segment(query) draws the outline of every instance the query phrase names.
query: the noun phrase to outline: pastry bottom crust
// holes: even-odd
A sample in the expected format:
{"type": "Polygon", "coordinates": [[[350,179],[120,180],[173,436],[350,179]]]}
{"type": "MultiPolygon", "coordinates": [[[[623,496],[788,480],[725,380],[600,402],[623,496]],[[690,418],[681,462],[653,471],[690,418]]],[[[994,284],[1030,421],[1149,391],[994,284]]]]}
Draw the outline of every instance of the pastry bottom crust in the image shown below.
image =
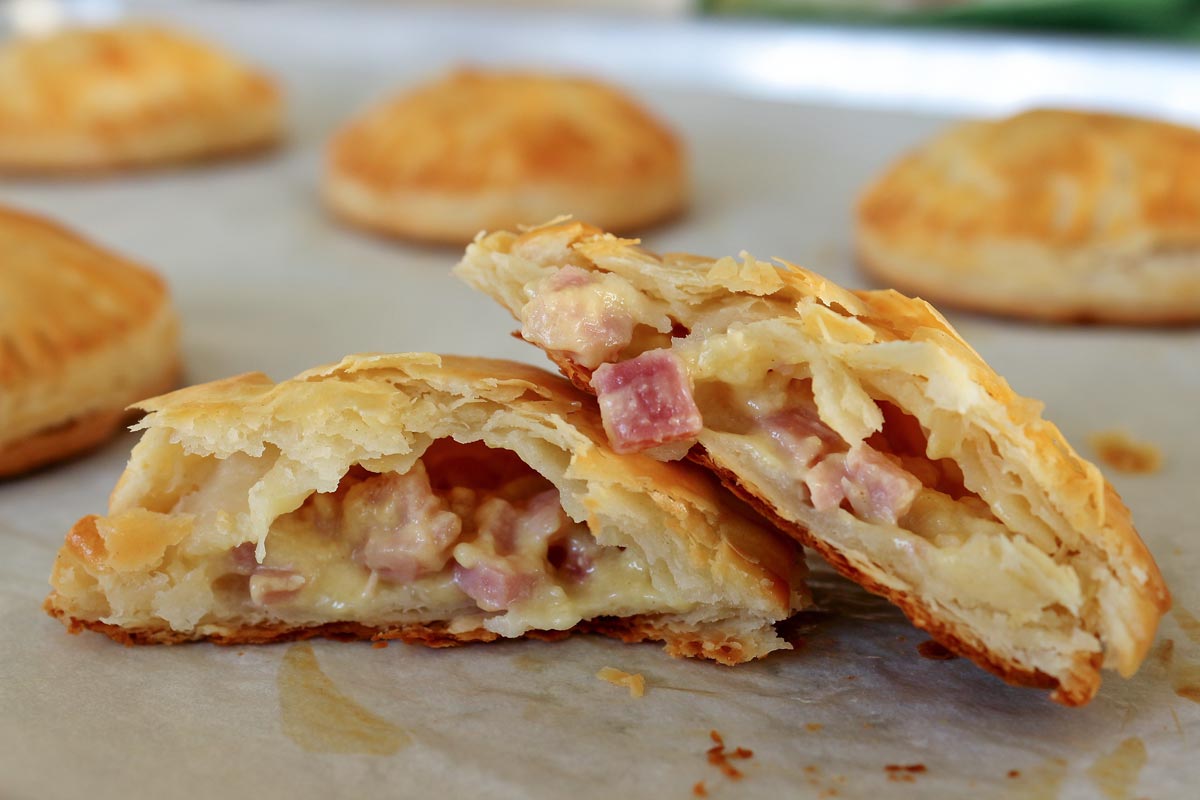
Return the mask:
{"type": "Polygon", "coordinates": [[[73,179],[104,178],[116,173],[149,171],[175,167],[205,166],[214,162],[249,160],[279,149],[285,137],[272,122],[272,128],[260,130],[257,123],[225,141],[198,142],[190,148],[155,148],[153,144],[154,134],[147,133],[137,149],[118,149],[105,152],[86,136],[62,141],[56,148],[48,148],[43,141],[33,153],[21,144],[0,139],[0,174],[24,178],[73,179]]]}
{"type": "MultiPolygon", "coordinates": [[[[352,622],[338,622],[304,626],[282,624],[232,626],[220,632],[201,636],[164,627],[124,628],[99,621],[78,619],[57,606],[53,592],[42,605],[46,612],[63,622],[73,635],[87,629],[101,633],[126,646],[163,644],[168,645],[205,641],[224,646],[270,643],[322,638],[344,641],[366,640],[375,641],[399,640],[405,643],[437,648],[451,647],[476,642],[491,642],[504,637],[494,632],[481,628],[451,633],[445,623],[410,623],[388,626],[370,626],[352,622]]],[[[559,641],[575,633],[601,634],[628,643],[662,641],[668,653],[677,657],[704,657],[732,667],[744,662],[738,655],[743,648],[734,640],[700,637],[693,631],[678,631],[650,616],[634,616],[626,618],[606,617],[583,621],[570,630],[535,630],[527,632],[521,637],[546,641],[559,641]]]]}
{"type": "Polygon", "coordinates": [[[324,190],[326,205],[340,221],[374,233],[435,245],[464,247],[481,231],[513,228],[523,225],[534,225],[567,213],[617,232],[631,233],[661,224],[680,216],[686,207],[686,186],[682,181],[665,179],[614,187],[578,186],[569,184],[533,183],[512,189],[492,188],[460,193],[419,189],[379,190],[350,175],[332,172],[326,177],[324,190]]]}
{"type": "Polygon", "coordinates": [[[1093,271],[1073,276],[1065,272],[1048,286],[1022,285],[1022,273],[1055,273],[1055,256],[1048,249],[1031,267],[1010,270],[1002,280],[987,274],[976,275],[928,262],[919,262],[887,253],[883,246],[863,236],[859,243],[857,258],[863,270],[886,287],[935,303],[970,311],[1050,323],[1149,326],[1179,326],[1200,323],[1200,280],[1193,276],[1200,270],[1200,253],[1190,277],[1177,268],[1151,278],[1159,266],[1152,256],[1118,270],[1098,261],[1093,271]],[[1096,289],[1104,277],[1108,290],[1096,289]],[[1178,273],[1174,281],[1168,275],[1178,273]]]}
{"type": "MultiPolygon", "coordinates": [[[[91,449],[101,444],[115,434],[123,421],[141,415],[120,408],[95,411],[43,430],[0,447],[0,479],[30,471],[91,449]]],[[[167,372],[128,399],[131,402],[168,391],[178,383],[180,372],[179,364],[173,364],[167,372]]]]}
{"type": "MultiPolygon", "coordinates": [[[[885,598],[900,608],[911,622],[949,650],[968,659],[1011,685],[1052,690],[1052,700],[1067,706],[1083,706],[1094,696],[1100,684],[1101,654],[1096,654],[1085,665],[1079,665],[1064,679],[1013,663],[957,630],[955,625],[940,619],[926,604],[906,592],[895,590],[880,584],[855,567],[833,547],[814,536],[804,527],[781,517],[772,506],[748,490],[734,473],[717,464],[702,446],[696,444],[688,454],[688,458],[713,472],[724,486],[780,529],[819,554],[839,573],[871,592],[885,598]]],[[[561,356],[548,354],[563,374],[582,390],[591,393],[590,371],[561,356]]]]}

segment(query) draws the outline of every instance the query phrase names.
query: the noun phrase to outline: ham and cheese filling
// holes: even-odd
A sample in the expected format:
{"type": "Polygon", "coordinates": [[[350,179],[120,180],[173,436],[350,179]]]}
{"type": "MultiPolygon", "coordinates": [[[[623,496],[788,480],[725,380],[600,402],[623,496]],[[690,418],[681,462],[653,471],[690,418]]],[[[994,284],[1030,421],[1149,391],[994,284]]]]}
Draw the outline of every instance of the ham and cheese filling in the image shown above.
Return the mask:
{"type": "MultiPolygon", "coordinates": [[[[617,453],[646,452],[663,460],[682,458],[696,442],[706,424],[686,362],[669,347],[638,351],[634,333],[641,325],[662,331],[675,327],[640,293],[620,276],[565,266],[532,286],[529,300],[520,313],[523,337],[593,370],[591,384],[597,396],[606,433],[617,453]]],[[[851,446],[820,420],[805,380],[780,388],[778,402],[764,401],[759,390],[736,404],[742,411],[736,429],[752,438],[765,440],[797,491],[820,513],[843,508],[865,522],[895,525],[909,512],[925,485],[908,467],[928,472],[920,457],[903,458],[864,441],[851,446]]]]}
{"type": "Polygon", "coordinates": [[[356,467],[333,492],[311,495],[299,509],[277,519],[268,535],[265,561],[257,563],[253,541],[230,549],[222,585],[241,594],[250,605],[285,617],[289,604],[332,612],[353,607],[385,607],[392,596],[411,606],[416,597],[431,607],[452,608],[467,616],[517,611],[529,626],[563,629],[613,606],[613,596],[627,595],[632,606],[660,604],[642,564],[623,547],[599,546],[585,524],[573,521],[562,508],[557,489],[511,453],[441,439],[405,473],[372,473],[356,467]]]}

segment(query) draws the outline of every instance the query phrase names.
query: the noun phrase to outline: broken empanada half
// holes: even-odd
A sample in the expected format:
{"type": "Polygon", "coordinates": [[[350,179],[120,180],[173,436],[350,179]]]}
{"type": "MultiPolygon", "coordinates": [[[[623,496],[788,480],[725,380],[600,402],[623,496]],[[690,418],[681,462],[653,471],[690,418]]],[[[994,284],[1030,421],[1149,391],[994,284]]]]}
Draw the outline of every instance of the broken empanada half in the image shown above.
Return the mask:
{"type": "Polygon", "coordinates": [[[1071,706],[1087,702],[1098,689],[1102,665],[1131,676],[1143,658],[1170,599],[1156,566],[1132,525],[1128,510],[1094,465],[1077,456],[1054,425],[1041,418],[1041,404],[1016,395],[930,305],[892,291],[850,292],[792,264],[674,254],[658,257],[588,225],[567,222],[517,233],[495,232],[471,244],[456,272],[470,284],[493,296],[522,322],[521,337],[543,348],[576,384],[596,394],[613,450],[692,460],[710,467],[724,483],[861,585],[890,599],[939,641],[1010,682],[1053,689],[1055,699],[1071,706]]]}
{"type": "Polygon", "coordinates": [[[807,603],[800,550],[692,464],[665,464],[640,454],[618,455],[609,447],[592,401],[557,376],[511,362],[411,354],[354,356],[277,384],[257,373],[188,388],[144,403],[143,435],[111,498],[108,516],[86,516],[72,528],[55,564],[46,608],[74,629],[92,628],[126,643],[167,643],[204,639],[236,644],[315,636],[403,640],[437,646],[526,635],[554,637],[578,628],[632,640],[662,640],[670,653],[735,664],[787,647],[772,625],[807,603]]]}

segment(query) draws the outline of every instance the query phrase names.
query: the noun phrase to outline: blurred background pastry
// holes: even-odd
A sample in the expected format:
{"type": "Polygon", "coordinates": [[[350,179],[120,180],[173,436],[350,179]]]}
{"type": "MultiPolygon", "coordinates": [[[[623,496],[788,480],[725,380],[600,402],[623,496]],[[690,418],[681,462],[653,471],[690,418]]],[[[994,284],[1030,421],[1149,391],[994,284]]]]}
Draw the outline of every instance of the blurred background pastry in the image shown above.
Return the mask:
{"type": "Polygon", "coordinates": [[[998,121],[969,122],[953,127],[899,161],[865,192],[858,207],[857,244],[862,265],[881,281],[938,302],[1007,315],[1051,320],[1154,324],[1200,321],[1200,131],[1164,122],[1119,115],[1061,110],[1036,110],[998,121]]]}
{"type": "Polygon", "coordinates": [[[0,477],[10,476],[62,459],[99,444],[119,430],[130,403],[172,388],[179,372],[178,322],[163,281],[151,271],[112,254],[43,219],[0,207],[0,477]]]}
{"type": "Polygon", "coordinates": [[[622,232],[635,231],[679,213],[686,203],[687,184],[684,151],[678,138],[650,113],[615,88],[591,80],[525,73],[461,70],[380,104],[353,120],[334,137],[328,149],[324,189],[327,202],[337,215],[355,224],[404,238],[462,244],[484,229],[540,223],[567,213],[622,232]]]}
{"type": "Polygon", "coordinates": [[[272,80],[212,45],[160,27],[136,23],[102,28],[66,28],[47,35],[14,39],[0,49],[0,171],[29,173],[91,171],[175,163],[260,149],[275,143],[282,134],[282,96],[272,80]]]}

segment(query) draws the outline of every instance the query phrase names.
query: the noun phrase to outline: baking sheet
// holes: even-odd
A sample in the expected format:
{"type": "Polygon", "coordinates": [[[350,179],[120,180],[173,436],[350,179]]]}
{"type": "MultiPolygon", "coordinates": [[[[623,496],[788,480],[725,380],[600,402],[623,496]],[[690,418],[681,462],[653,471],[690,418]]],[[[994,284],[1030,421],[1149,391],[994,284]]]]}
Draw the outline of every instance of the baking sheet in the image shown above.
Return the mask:
{"type": "MultiPolygon", "coordinates": [[[[0,798],[441,796],[454,797],[692,797],[698,781],[712,797],[1192,797],[1200,780],[1200,626],[1187,610],[1200,611],[1200,539],[1193,510],[1200,466],[1200,332],[1035,327],[951,314],[963,334],[1018,391],[1046,401],[1047,414],[1086,455],[1089,433],[1120,427],[1164,450],[1165,468],[1152,477],[1108,473],[1130,506],[1177,599],[1151,656],[1133,681],[1111,676],[1088,708],[1061,709],[1037,691],[1009,688],[963,660],[934,661],[917,654],[925,636],[888,605],[818,568],[813,584],[821,609],[790,624],[797,650],[734,669],[667,658],[656,645],[629,646],[584,636],[560,643],[510,642],[440,651],[321,642],[254,647],[123,648],[98,635],[69,636],[39,609],[54,553],[74,519],[102,509],[135,437],[127,435],[85,458],[0,487],[0,798]],[[705,757],[713,729],[754,756],[732,762],[745,776],[729,779],[705,757]],[[593,676],[605,665],[645,675],[648,692],[640,699],[593,676]]],[[[0,184],[0,201],[47,213],[166,274],[182,313],[189,381],[202,381],[257,368],[278,379],[355,350],[427,350],[481,354],[543,363],[536,352],[511,339],[508,315],[449,275],[457,251],[403,246],[339,228],[323,214],[316,196],[321,143],[340,119],[380,92],[460,60],[507,31],[500,22],[443,24],[445,37],[431,42],[425,16],[418,39],[394,13],[395,58],[354,45],[358,35],[380,37],[378,11],[358,15],[311,7],[198,5],[162,9],[268,63],[288,85],[294,130],[288,147],[265,159],[105,181],[0,184]]],[[[695,167],[694,207],[684,220],[646,235],[653,249],[785,256],[851,286],[865,285],[849,254],[849,211],[856,189],[892,157],[944,124],[944,119],[890,111],[766,101],[663,80],[650,70],[632,89],[685,133],[695,167]]]]}

